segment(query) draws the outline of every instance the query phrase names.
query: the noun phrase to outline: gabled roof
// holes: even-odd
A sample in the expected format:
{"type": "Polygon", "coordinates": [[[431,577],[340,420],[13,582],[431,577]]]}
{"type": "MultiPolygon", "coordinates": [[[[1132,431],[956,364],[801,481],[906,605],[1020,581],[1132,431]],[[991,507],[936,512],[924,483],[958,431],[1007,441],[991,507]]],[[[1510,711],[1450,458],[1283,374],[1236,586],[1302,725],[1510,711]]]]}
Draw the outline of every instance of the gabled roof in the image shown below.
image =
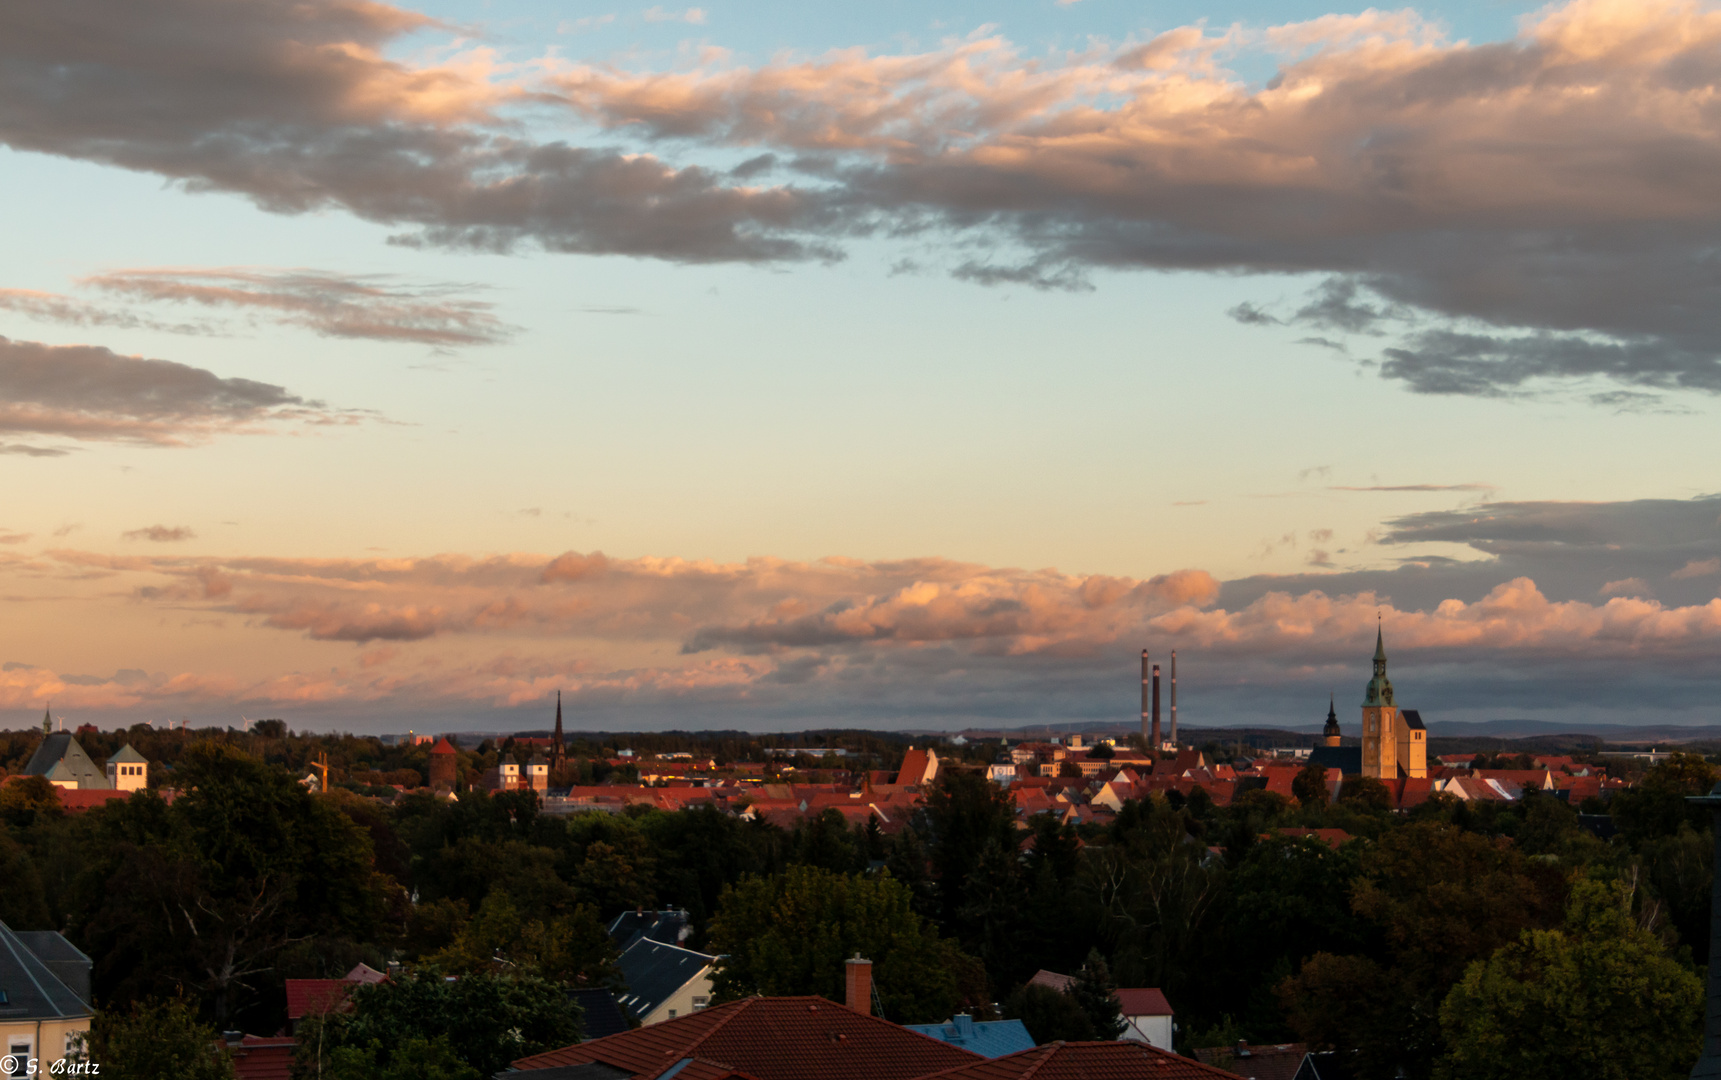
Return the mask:
{"type": "Polygon", "coordinates": [[[125,763],[130,764],[148,764],[148,760],[128,743],[107,759],[107,764],[125,763]]]}
{"type": "Polygon", "coordinates": [[[262,1037],[245,1034],[239,1042],[226,1044],[231,1059],[236,1080],[290,1080],[297,1044],[292,1037],[262,1037]]]}
{"type": "Polygon", "coordinates": [[[433,755],[451,755],[457,753],[456,749],[449,742],[447,738],[443,737],[433,746],[429,753],[433,755]]]}
{"type": "Polygon", "coordinates": [[[23,775],[50,777],[58,764],[64,767],[57,779],[76,780],[80,787],[104,788],[108,786],[104,771],[99,770],[70,732],[55,732],[45,736],[24,768],[23,775]]]}
{"type": "Polygon", "coordinates": [[[1400,715],[1409,730],[1426,730],[1418,710],[1410,709],[1401,709],[1400,715]]]}
{"type": "Polygon", "coordinates": [[[0,1023],[64,1019],[83,1019],[92,1016],[91,1009],[4,923],[0,921],[0,991],[4,991],[5,999],[0,1005],[0,1023]]]}
{"type": "Polygon", "coordinates": [[[296,1021],[308,1015],[314,1015],[332,1011],[342,1006],[353,989],[360,984],[342,979],[286,979],[285,986],[288,1019],[296,1021]]]}
{"type": "Polygon", "coordinates": [[[567,989],[568,998],[580,1005],[583,1014],[582,1029],[584,1038],[589,1040],[629,1031],[630,1026],[612,991],[604,987],[579,987],[567,989]]]}
{"type": "Polygon", "coordinates": [[[679,944],[686,936],[688,914],[685,910],[636,910],[624,911],[613,919],[608,928],[609,934],[620,950],[625,950],[635,942],[644,938],[668,944],[679,944]]]}
{"type": "MultiPolygon", "coordinates": [[[[751,998],[716,1006],[661,1023],[518,1060],[516,1069],[534,1070],[596,1062],[624,1069],[633,1080],[668,1077],[670,1068],[687,1061],[674,1080],[710,1080],[736,1074],[761,1080],[911,1080],[940,1070],[987,1059],[819,997],[751,998]]],[[[519,1080],[536,1080],[530,1072],[519,1080]]]]}
{"type": "Polygon", "coordinates": [[[1120,1003],[1122,1015],[1126,1017],[1149,1016],[1174,1016],[1173,1010],[1162,991],[1157,988],[1120,988],[1114,991],[1114,996],[1120,1003]]]}
{"type": "Polygon", "coordinates": [[[617,995],[617,1002],[635,1017],[645,1019],[684,987],[709,969],[716,962],[716,957],[641,937],[619,955],[617,963],[628,989],[617,995]]]}
{"type": "Polygon", "coordinates": [[[1041,969],[1028,981],[1029,985],[1043,986],[1061,992],[1066,992],[1073,981],[1073,977],[1041,969]]]}
{"type": "Polygon", "coordinates": [[[90,980],[92,960],[59,932],[44,929],[43,931],[14,931],[15,935],[67,988],[71,990],[87,1005],[91,1002],[90,980]]]}
{"type": "Polygon", "coordinates": [[[965,1065],[927,1076],[924,1080],[1034,1080],[1217,1080],[1237,1080],[1236,1075],[1135,1041],[1093,1042],[1065,1042],[1059,1041],[1004,1057],[965,1065]]]}
{"type": "Polygon", "coordinates": [[[1307,1046],[1301,1043],[1254,1045],[1240,1043],[1234,1046],[1205,1049],[1198,1049],[1194,1052],[1198,1060],[1251,1080],[1294,1080],[1301,1074],[1308,1055],[1307,1046]]]}
{"type": "Polygon", "coordinates": [[[1320,746],[1312,749],[1308,759],[1309,764],[1318,764],[1330,769],[1338,769],[1344,776],[1360,775],[1362,764],[1362,751],[1360,746],[1320,746]]]}

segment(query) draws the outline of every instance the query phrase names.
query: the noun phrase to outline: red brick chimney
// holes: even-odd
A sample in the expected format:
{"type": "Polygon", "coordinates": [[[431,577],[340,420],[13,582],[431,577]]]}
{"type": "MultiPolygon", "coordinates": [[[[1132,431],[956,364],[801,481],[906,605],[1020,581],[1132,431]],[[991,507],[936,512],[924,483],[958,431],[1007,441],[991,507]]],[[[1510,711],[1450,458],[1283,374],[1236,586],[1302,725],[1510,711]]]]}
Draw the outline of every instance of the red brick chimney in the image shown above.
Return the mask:
{"type": "Polygon", "coordinates": [[[846,961],[846,977],[845,981],[846,1005],[853,1010],[870,1015],[872,1000],[872,964],[870,960],[864,959],[857,953],[855,957],[846,961]]]}

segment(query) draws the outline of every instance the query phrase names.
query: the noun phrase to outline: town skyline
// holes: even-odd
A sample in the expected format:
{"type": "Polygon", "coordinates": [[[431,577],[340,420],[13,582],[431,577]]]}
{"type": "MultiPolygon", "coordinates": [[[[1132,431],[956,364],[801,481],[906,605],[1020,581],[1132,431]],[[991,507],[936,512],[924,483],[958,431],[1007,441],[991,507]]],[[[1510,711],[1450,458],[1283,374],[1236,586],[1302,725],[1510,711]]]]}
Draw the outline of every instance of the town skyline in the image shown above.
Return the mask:
{"type": "Polygon", "coordinates": [[[1717,296],[1712,91],[1721,11],[1700,2],[1430,3],[1391,12],[1306,3],[964,3],[814,14],[783,4],[624,9],[602,4],[250,4],[147,0],[115,20],[83,2],[0,16],[0,175],[21,207],[0,253],[0,466],[11,504],[0,522],[0,727],[33,727],[47,703],[72,726],[281,717],[298,730],[533,729],[562,690],[571,730],[1009,727],[1132,718],[1137,652],[1179,653],[1186,726],[1319,725],[1328,693],[1359,699],[1377,624],[1426,721],[1714,724],[1721,642],[1717,296]]]}

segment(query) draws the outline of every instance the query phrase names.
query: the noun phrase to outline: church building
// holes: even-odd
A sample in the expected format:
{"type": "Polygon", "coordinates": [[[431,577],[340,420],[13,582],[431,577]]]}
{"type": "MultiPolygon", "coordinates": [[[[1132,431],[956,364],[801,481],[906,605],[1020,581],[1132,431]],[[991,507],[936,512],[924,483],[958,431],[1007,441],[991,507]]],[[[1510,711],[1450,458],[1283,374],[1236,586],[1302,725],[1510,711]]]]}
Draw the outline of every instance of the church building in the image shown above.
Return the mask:
{"type": "Polygon", "coordinates": [[[1401,709],[1396,705],[1394,690],[1386,673],[1387,663],[1382,632],[1377,630],[1377,645],[1373,661],[1373,677],[1366,687],[1362,710],[1361,747],[1343,747],[1335,704],[1331,703],[1322,735],[1322,744],[1310,752],[1309,763],[1337,769],[1345,776],[1358,775],[1384,780],[1427,777],[1427,747],[1425,726],[1417,710],[1401,709]]]}

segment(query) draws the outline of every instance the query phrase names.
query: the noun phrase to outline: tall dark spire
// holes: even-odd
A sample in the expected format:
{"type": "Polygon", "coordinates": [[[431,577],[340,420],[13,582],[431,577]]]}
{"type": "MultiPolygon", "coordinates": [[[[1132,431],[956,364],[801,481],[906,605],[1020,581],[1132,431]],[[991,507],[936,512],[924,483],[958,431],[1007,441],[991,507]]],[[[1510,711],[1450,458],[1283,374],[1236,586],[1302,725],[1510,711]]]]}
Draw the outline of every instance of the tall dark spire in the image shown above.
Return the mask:
{"type": "Polygon", "coordinates": [[[1323,740],[1327,746],[1336,746],[1340,745],[1341,732],[1336,713],[1336,695],[1330,693],[1329,702],[1329,711],[1323,731],[1323,740]]]}
{"type": "Polygon", "coordinates": [[[45,709],[42,728],[45,735],[52,733],[51,702],[45,709]]]}
{"type": "Polygon", "coordinates": [[[551,750],[550,761],[552,770],[563,764],[565,753],[565,746],[562,710],[560,691],[558,691],[553,742],[551,750]]]}

